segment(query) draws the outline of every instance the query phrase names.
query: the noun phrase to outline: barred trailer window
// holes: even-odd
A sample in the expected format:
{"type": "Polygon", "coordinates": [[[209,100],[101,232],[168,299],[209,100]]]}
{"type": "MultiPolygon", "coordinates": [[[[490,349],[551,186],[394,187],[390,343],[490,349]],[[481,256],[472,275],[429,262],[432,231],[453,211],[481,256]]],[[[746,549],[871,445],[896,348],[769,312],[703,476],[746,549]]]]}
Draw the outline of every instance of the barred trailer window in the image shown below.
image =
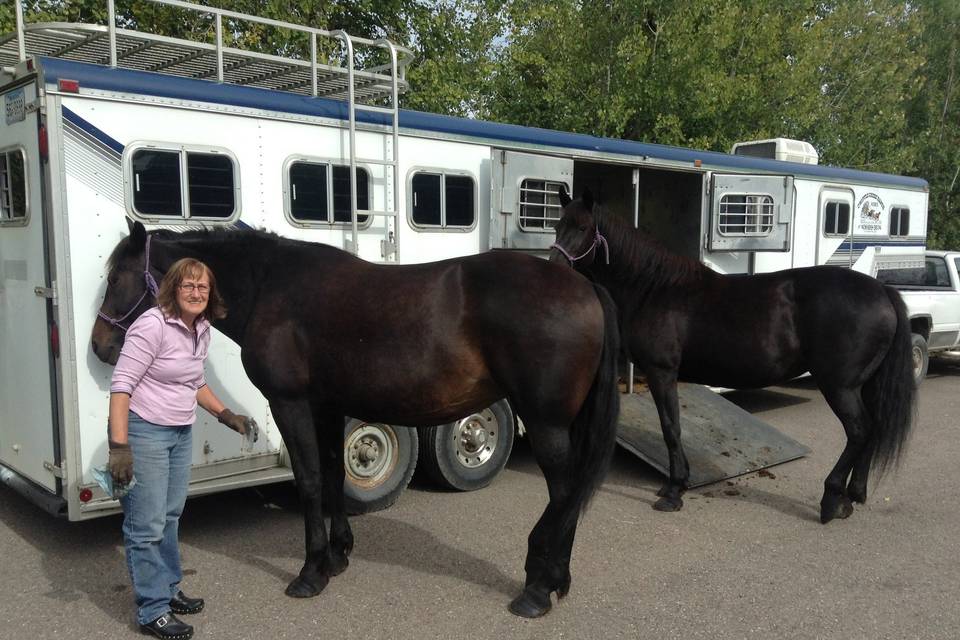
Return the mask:
{"type": "Polygon", "coordinates": [[[226,154],[213,151],[194,151],[181,148],[148,148],[135,149],[130,158],[130,176],[131,180],[133,213],[147,217],[199,218],[222,220],[230,218],[238,211],[236,169],[233,158],[226,154]]]}
{"type": "Polygon", "coordinates": [[[850,222],[850,205],[845,202],[830,201],[826,203],[824,213],[824,227],[823,231],[825,235],[839,235],[844,236],[848,234],[850,222]]]}
{"type": "Polygon", "coordinates": [[[23,220],[26,216],[26,188],[25,157],[22,149],[11,149],[0,153],[0,221],[23,220]]]}
{"type": "Polygon", "coordinates": [[[519,223],[522,230],[529,231],[552,231],[560,217],[562,208],[559,199],[559,191],[561,187],[566,187],[565,183],[548,181],[543,179],[524,179],[521,183],[519,193],[519,223]]]}
{"type": "Polygon", "coordinates": [[[721,197],[719,205],[718,230],[721,235],[728,236],[754,237],[770,235],[774,225],[774,202],[772,196],[763,194],[726,194],[721,197]]]}

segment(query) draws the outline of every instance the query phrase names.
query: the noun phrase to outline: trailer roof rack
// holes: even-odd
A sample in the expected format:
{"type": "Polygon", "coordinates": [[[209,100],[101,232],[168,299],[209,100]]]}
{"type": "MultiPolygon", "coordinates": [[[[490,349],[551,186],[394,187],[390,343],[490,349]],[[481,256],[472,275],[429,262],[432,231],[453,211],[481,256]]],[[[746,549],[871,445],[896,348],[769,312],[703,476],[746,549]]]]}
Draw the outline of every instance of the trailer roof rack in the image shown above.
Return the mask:
{"type": "Polygon", "coordinates": [[[384,39],[374,40],[352,36],[343,31],[328,31],[177,0],[147,0],[155,4],[172,6],[212,18],[215,35],[213,44],[117,27],[113,0],[107,0],[107,24],[48,22],[24,24],[21,0],[14,0],[17,7],[17,31],[0,37],[0,67],[11,67],[31,56],[43,56],[220,82],[368,103],[386,100],[408,88],[404,72],[414,58],[413,51],[384,39]],[[268,54],[226,46],[223,37],[226,20],[252,23],[303,33],[310,42],[310,53],[307,59],[268,54]],[[367,50],[383,49],[389,62],[363,68],[356,68],[356,50],[361,47],[367,50]],[[318,60],[318,43],[328,51],[333,45],[340,52],[333,64],[318,60]]]}

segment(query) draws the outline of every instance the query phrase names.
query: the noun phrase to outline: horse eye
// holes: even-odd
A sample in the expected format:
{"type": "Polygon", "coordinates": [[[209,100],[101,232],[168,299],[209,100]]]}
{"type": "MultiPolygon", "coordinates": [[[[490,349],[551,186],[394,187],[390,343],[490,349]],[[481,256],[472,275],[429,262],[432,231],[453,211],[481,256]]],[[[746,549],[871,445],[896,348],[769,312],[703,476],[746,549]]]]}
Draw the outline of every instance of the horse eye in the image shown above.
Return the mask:
{"type": "Polygon", "coordinates": [[[587,231],[587,225],[581,225],[579,228],[580,231],[583,232],[587,231]]]}

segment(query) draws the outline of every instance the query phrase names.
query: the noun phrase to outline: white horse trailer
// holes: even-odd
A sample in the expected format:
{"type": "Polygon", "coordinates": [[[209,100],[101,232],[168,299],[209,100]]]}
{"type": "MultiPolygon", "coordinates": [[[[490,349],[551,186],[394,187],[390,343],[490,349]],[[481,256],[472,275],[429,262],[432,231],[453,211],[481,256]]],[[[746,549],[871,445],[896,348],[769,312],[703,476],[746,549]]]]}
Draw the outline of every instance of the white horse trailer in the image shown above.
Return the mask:
{"type": "MultiPolygon", "coordinates": [[[[91,470],[105,462],[110,368],[94,358],[88,340],[105,287],[105,260],[134,219],[152,228],[257,227],[290,237],[338,246],[371,261],[402,263],[430,261],[497,249],[547,254],[559,210],[559,185],[576,194],[589,187],[596,200],[658,237],[667,247],[728,273],[748,273],[819,264],[839,264],[875,275],[878,269],[923,265],[928,187],[924,180],[770,159],[783,141],[762,141],[771,151],[743,144],[734,155],[601,138],[401,110],[397,106],[411,52],[392,44],[286,24],[315,38],[335,38],[346,50],[344,67],[272,56],[114,27],[112,18],[107,25],[31,23],[0,39],[0,88],[6,113],[0,132],[0,478],[47,509],[77,521],[119,509],[96,485],[91,470]],[[390,63],[364,70],[354,68],[353,47],[361,45],[385,51],[390,63]]],[[[417,432],[355,422],[347,426],[348,487],[357,510],[384,506],[405,486],[418,458],[451,487],[469,489],[486,483],[505,463],[514,430],[510,407],[502,403],[450,425],[417,432]]],[[[196,423],[191,495],[292,478],[281,441],[264,399],[245,376],[236,345],[215,331],[206,377],[228,405],[253,414],[264,436],[251,448],[205,415],[196,423]]],[[[239,14],[177,1],[157,0],[223,19],[239,14]]]]}

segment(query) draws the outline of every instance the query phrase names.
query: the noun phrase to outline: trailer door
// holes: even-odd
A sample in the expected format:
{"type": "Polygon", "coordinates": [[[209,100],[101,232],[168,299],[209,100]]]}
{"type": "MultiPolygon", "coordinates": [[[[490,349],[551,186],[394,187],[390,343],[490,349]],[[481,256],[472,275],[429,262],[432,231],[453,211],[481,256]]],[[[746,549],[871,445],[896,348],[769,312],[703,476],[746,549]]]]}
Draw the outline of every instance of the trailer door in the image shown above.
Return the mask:
{"type": "Polygon", "coordinates": [[[557,195],[560,185],[564,185],[568,193],[572,193],[573,173],[573,159],[493,149],[491,161],[492,172],[491,214],[489,248],[521,249],[531,251],[546,251],[555,239],[554,227],[559,217],[561,209],[557,195]]]}
{"type": "Polygon", "coordinates": [[[789,176],[771,176],[724,174],[714,174],[712,178],[712,199],[710,233],[710,251],[789,251],[793,213],[793,178],[789,176]]]}
{"type": "Polygon", "coordinates": [[[41,161],[39,153],[39,137],[40,120],[35,81],[3,92],[4,117],[0,125],[0,351],[0,462],[37,484],[53,491],[57,491],[57,478],[43,464],[58,465],[54,446],[56,430],[51,374],[54,369],[51,345],[50,296],[51,288],[44,231],[41,188],[41,161]]]}

